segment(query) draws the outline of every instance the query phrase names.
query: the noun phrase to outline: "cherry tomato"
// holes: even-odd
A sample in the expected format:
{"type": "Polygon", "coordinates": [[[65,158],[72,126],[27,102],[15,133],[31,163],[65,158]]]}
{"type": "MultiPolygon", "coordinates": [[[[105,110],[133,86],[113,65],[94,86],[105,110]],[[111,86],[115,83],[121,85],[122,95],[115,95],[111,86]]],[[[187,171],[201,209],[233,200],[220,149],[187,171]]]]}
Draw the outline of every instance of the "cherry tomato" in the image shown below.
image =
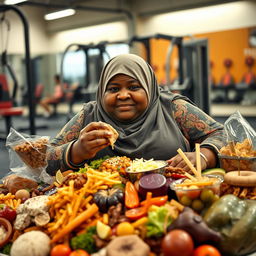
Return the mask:
{"type": "Polygon", "coordinates": [[[162,241],[161,247],[164,256],[191,256],[193,252],[194,248],[194,243],[192,238],[190,234],[183,230],[179,229],[175,229],[166,234],[162,241]]]}
{"type": "Polygon", "coordinates": [[[85,250],[79,249],[77,250],[76,250],[70,253],[69,256],[90,256],[85,250]]]}
{"type": "Polygon", "coordinates": [[[202,245],[196,248],[193,253],[193,256],[221,256],[221,254],[218,250],[218,249],[213,246],[209,245],[205,244],[207,245],[202,245]]]}
{"type": "Polygon", "coordinates": [[[198,198],[199,197],[201,192],[198,188],[197,186],[190,186],[188,191],[185,191],[188,193],[186,193],[189,198],[194,199],[198,198]]]}
{"type": "Polygon", "coordinates": [[[15,220],[16,218],[16,210],[15,210],[8,206],[4,204],[0,204],[0,217],[4,218],[10,221],[11,222],[15,220]]]}
{"type": "Polygon", "coordinates": [[[69,246],[64,244],[59,244],[55,246],[54,246],[51,251],[51,256],[69,256],[71,252],[71,250],[69,246]]]}

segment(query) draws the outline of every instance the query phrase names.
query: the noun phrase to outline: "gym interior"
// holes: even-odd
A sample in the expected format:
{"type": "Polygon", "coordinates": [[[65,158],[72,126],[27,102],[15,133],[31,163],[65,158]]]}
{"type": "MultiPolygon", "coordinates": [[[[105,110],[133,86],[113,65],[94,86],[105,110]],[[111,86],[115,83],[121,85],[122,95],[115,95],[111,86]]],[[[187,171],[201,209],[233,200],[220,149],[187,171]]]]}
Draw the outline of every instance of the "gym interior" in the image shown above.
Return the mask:
{"type": "Polygon", "coordinates": [[[252,127],[256,130],[256,1],[186,0],[174,1],[152,0],[31,0],[9,5],[6,1],[0,0],[0,36],[1,40],[0,89],[0,128],[1,132],[0,149],[0,177],[4,177],[9,172],[10,160],[6,140],[11,127],[22,133],[54,137],[67,121],[80,110],[83,103],[94,99],[102,66],[111,58],[121,53],[135,53],[147,60],[154,70],[160,86],[182,94],[188,97],[203,110],[222,123],[234,112],[239,111],[252,127]],[[54,75],[59,73],[64,94],[58,101],[50,104],[51,116],[44,117],[44,110],[39,103],[42,98],[54,94],[54,75]],[[46,20],[47,14],[64,9],[72,10],[72,15],[56,19],[46,20]]]}

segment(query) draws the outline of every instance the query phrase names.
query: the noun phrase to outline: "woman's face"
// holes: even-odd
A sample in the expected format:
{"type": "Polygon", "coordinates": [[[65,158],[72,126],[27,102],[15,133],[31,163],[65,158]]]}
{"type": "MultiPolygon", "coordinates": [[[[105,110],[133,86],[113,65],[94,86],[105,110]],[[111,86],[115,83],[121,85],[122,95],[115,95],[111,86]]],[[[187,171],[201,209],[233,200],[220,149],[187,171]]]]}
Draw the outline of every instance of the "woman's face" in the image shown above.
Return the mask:
{"type": "Polygon", "coordinates": [[[127,75],[122,74],[118,74],[113,77],[109,82],[104,93],[103,98],[103,105],[106,112],[115,119],[119,121],[126,122],[134,120],[144,112],[148,105],[148,100],[146,92],[139,82],[139,81],[127,75]]]}

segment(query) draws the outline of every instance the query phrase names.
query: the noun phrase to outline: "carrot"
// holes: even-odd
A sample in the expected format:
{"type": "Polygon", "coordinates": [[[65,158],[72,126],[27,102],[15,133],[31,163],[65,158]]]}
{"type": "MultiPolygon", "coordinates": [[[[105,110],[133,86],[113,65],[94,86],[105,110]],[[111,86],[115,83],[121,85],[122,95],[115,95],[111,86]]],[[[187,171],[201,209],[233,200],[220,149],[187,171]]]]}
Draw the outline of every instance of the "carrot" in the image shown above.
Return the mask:
{"type": "Polygon", "coordinates": [[[128,208],[134,208],[138,207],[140,203],[138,193],[134,186],[132,182],[128,181],[126,184],[125,189],[125,206],[128,208]]]}
{"type": "Polygon", "coordinates": [[[75,218],[68,223],[64,228],[60,229],[58,233],[52,238],[51,243],[55,243],[56,242],[62,238],[67,234],[69,233],[77,227],[82,223],[87,220],[95,214],[96,214],[98,210],[98,206],[96,204],[92,204],[88,209],[80,214],[75,218]]]}

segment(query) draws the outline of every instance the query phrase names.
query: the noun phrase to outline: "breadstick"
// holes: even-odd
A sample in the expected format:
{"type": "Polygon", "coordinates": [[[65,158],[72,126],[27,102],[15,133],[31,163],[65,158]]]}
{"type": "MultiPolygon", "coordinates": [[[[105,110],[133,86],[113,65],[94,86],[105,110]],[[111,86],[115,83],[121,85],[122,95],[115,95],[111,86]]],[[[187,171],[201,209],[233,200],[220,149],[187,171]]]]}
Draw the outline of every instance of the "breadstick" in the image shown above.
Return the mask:
{"type": "Polygon", "coordinates": [[[201,163],[200,148],[200,144],[196,143],[195,145],[196,151],[196,165],[197,169],[196,167],[198,174],[200,180],[201,178],[201,163]]]}
{"type": "Polygon", "coordinates": [[[190,161],[186,156],[183,151],[179,148],[177,151],[186,163],[197,178],[199,178],[198,172],[197,172],[195,168],[190,161]]]}

